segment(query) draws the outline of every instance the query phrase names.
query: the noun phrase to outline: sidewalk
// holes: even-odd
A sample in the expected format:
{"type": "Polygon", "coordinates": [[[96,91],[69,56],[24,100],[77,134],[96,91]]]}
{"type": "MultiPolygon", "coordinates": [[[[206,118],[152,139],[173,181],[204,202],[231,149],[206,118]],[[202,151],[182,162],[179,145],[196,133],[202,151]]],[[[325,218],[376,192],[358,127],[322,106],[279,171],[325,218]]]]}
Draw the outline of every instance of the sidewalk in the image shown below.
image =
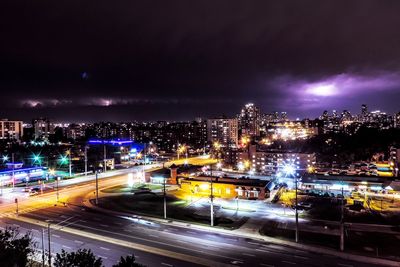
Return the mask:
{"type": "MultiPolygon", "coordinates": [[[[159,218],[140,215],[140,218],[166,225],[171,225],[188,229],[194,229],[228,235],[232,235],[244,238],[249,238],[279,245],[281,245],[315,253],[331,255],[344,259],[356,261],[364,263],[369,263],[386,266],[396,266],[400,267],[400,262],[389,260],[347,253],[321,247],[309,245],[301,244],[285,240],[260,235],[258,232],[250,227],[244,227],[234,230],[228,230],[220,228],[200,225],[179,221],[167,220],[159,218]]],[[[109,210],[93,205],[90,200],[84,201],[84,205],[90,208],[106,213],[111,213],[120,216],[131,216],[135,214],[109,210]]]]}

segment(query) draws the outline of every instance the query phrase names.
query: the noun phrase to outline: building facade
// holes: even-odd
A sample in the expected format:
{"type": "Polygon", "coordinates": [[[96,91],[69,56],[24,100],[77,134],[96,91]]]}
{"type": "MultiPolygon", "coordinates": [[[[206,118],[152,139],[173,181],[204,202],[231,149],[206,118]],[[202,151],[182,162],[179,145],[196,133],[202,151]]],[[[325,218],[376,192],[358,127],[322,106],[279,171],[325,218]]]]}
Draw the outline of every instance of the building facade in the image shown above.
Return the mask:
{"type": "Polygon", "coordinates": [[[21,141],[21,139],[23,135],[23,122],[21,121],[10,121],[6,119],[2,119],[4,120],[0,120],[0,139],[9,140],[21,141]]]}
{"type": "Polygon", "coordinates": [[[207,141],[212,143],[214,142],[218,142],[226,146],[233,145],[238,146],[238,119],[218,118],[216,119],[207,119],[207,141]]]}

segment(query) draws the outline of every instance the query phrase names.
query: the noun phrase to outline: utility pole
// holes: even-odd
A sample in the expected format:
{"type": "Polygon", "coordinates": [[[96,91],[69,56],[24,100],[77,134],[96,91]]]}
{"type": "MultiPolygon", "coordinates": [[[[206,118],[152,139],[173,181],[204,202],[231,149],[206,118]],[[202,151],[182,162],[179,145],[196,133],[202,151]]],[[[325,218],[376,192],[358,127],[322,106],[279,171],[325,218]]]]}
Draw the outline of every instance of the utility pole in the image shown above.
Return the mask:
{"type": "Polygon", "coordinates": [[[213,198],[213,179],[211,175],[210,179],[211,177],[210,192],[211,190],[210,197],[210,204],[211,202],[210,208],[211,224],[212,228],[214,225],[214,215],[213,198]]]}
{"type": "Polygon", "coordinates": [[[295,242],[298,243],[299,235],[299,231],[298,214],[298,191],[297,176],[293,177],[295,178],[295,219],[296,223],[295,238],[295,242]]]}
{"type": "Polygon", "coordinates": [[[107,158],[106,151],[106,145],[104,144],[103,148],[103,152],[104,166],[104,173],[106,173],[107,169],[107,161],[106,156],[107,158]]]}
{"type": "Polygon", "coordinates": [[[84,158],[85,164],[85,176],[87,176],[88,168],[88,164],[87,151],[88,147],[85,145],[84,151],[84,155],[85,159],[84,158]]]}
{"type": "Polygon", "coordinates": [[[98,204],[98,172],[96,169],[95,174],[96,188],[96,202],[95,202],[97,206],[98,204]]]}
{"type": "Polygon", "coordinates": [[[166,198],[166,179],[164,176],[163,192],[164,190],[164,219],[168,218],[167,217],[167,213],[166,198]]]}
{"type": "Polygon", "coordinates": [[[344,251],[344,197],[343,180],[342,182],[342,189],[341,187],[342,193],[341,210],[341,215],[340,232],[340,250],[343,251],[344,251]]]}
{"type": "Polygon", "coordinates": [[[43,227],[42,229],[42,267],[45,267],[45,252],[44,237],[44,231],[45,231],[43,227]]]}
{"type": "Polygon", "coordinates": [[[49,267],[53,266],[51,264],[51,239],[50,234],[51,236],[50,229],[50,223],[48,223],[48,254],[49,252],[48,259],[48,263],[49,267]]]}

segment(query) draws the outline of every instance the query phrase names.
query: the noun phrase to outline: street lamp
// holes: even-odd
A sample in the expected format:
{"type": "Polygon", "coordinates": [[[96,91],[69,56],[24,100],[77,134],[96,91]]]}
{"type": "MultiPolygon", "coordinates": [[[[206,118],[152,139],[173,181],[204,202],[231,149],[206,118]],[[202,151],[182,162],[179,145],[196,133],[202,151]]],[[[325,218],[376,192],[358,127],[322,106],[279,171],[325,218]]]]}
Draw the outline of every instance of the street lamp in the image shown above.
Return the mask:
{"type": "Polygon", "coordinates": [[[163,193],[164,197],[163,195],[164,199],[164,219],[167,219],[167,210],[166,195],[166,179],[167,178],[163,177],[163,193]]]}
{"type": "Polygon", "coordinates": [[[213,200],[214,196],[213,195],[213,178],[211,175],[210,180],[210,224],[213,228],[214,224],[214,210],[213,203],[214,205],[213,200]]]}
{"type": "Polygon", "coordinates": [[[59,202],[59,183],[60,177],[57,177],[56,180],[56,191],[57,189],[56,194],[56,202],[59,202]]]}

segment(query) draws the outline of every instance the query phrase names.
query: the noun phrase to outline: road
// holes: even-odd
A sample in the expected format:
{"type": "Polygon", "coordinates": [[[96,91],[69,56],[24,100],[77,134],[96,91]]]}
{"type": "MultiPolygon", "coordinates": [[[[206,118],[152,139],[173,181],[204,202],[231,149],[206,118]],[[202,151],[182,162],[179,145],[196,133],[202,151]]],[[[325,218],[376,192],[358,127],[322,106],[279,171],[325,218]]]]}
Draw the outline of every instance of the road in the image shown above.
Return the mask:
{"type": "MultiPolygon", "coordinates": [[[[95,186],[93,181],[74,185],[69,185],[60,189],[59,195],[62,202],[68,202],[66,206],[59,203],[55,205],[56,192],[48,192],[43,195],[22,199],[19,204],[19,217],[14,219],[15,209],[15,204],[11,203],[1,205],[1,223],[20,227],[22,231],[31,230],[40,245],[41,228],[46,220],[51,220],[52,225],[58,225],[52,228],[52,253],[58,252],[62,249],[69,250],[75,250],[79,248],[91,248],[97,256],[102,257],[106,266],[110,266],[118,260],[120,256],[133,253],[139,257],[137,262],[151,266],[195,266],[199,264],[211,266],[314,266],[373,266],[352,261],[339,259],[329,255],[318,254],[269,243],[238,237],[234,235],[217,234],[201,230],[183,228],[171,225],[160,224],[130,217],[121,217],[91,209],[83,205],[88,198],[92,198],[95,186]]],[[[118,176],[103,179],[99,181],[99,190],[127,182],[127,175],[116,175],[118,176]]]]}

